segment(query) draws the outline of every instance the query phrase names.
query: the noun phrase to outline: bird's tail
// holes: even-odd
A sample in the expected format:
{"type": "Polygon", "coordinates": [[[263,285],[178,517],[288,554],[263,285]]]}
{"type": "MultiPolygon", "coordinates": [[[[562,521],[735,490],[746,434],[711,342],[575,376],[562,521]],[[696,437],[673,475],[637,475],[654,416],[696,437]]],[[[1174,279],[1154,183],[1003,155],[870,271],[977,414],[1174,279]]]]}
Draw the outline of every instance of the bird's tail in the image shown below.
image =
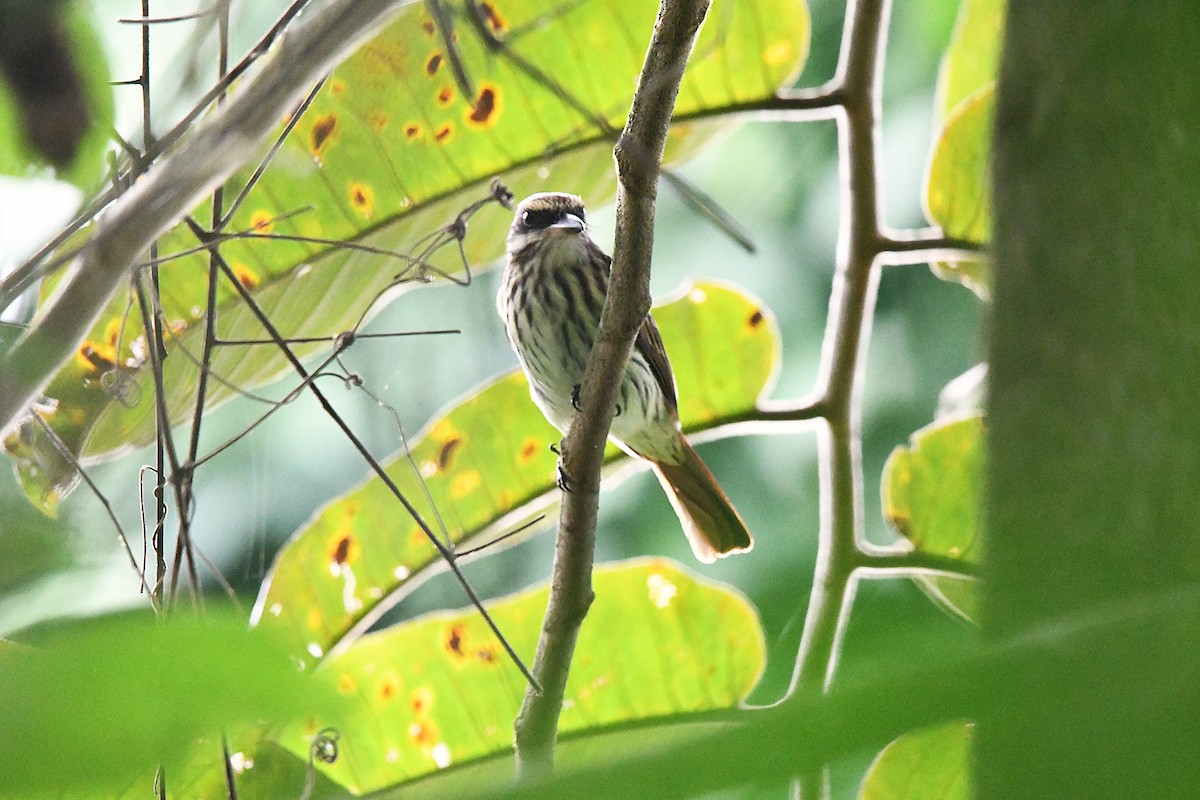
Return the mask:
{"type": "Polygon", "coordinates": [[[701,562],[710,563],[719,557],[750,550],[753,546],[753,539],[744,522],[696,451],[684,440],[684,460],[678,464],[654,462],[654,469],[680,520],[696,558],[701,562]]]}

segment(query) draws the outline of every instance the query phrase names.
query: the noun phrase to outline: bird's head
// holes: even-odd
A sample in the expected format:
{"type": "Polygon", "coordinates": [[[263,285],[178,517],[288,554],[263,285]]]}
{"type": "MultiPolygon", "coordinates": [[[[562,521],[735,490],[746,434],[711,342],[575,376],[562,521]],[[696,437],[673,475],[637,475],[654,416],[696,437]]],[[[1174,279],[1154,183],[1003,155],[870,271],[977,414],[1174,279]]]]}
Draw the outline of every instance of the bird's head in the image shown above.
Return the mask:
{"type": "Polygon", "coordinates": [[[587,234],[584,205],[580,197],[564,193],[547,192],[530,195],[518,205],[508,239],[508,251],[514,253],[533,243],[560,238],[572,238],[587,234]]]}

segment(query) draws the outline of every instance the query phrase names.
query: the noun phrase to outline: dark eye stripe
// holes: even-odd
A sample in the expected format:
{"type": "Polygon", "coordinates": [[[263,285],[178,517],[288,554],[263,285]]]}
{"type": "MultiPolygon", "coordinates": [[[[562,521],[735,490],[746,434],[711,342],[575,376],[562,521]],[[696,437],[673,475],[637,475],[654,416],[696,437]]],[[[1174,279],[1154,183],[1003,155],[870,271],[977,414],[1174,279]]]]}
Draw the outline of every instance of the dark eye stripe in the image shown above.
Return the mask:
{"type": "Polygon", "coordinates": [[[522,212],[522,223],[526,228],[533,229],[543,229],[557,222],[561,217],[561,212],[554,210],[530,210],[522,212]]]}

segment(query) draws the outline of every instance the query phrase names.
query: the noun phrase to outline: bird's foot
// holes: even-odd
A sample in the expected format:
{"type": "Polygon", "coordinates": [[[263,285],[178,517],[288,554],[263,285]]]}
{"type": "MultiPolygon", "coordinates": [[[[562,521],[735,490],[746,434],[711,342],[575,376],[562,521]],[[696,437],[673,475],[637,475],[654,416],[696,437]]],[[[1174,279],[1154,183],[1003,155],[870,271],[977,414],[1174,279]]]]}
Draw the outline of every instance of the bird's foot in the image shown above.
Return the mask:
{"type": "Polygon", "coordinates": [[[572,482],[568,474],[565,469],[563,451],[560,445],[550,444],[550,450],[558,456],[556,464],[556,484],[559,490],[565,493],[569,493],[572,491],[571,486],[572,482]]]}
{"type": "MultiPolygon", "coordinates": [[[[575,384],[572,388],[570,398],[571,403],[576,412],[582,412],[580,392],[581,390],[581,384],[575,384]]],[[[614,416],[620,417],[623,410],[621,405],[618,402],[615,407],[615,412],[614,416]]]]}

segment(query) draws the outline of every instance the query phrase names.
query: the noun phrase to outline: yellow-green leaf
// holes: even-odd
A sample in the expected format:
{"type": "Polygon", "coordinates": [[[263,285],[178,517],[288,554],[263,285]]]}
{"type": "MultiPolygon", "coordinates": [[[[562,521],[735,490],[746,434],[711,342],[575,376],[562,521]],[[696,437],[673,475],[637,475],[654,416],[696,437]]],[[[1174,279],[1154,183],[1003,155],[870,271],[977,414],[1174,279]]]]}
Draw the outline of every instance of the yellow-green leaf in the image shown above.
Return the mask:
{"type": "Polygon", "coordinates": [[[861,786],[860,800],[969,800],[974,797],[970,777],[970,750],[974,724],[956,721],[912,732],[899,737],[883,750],[870,767],[861,786]]]}
{"type": "Polygon", "coordinates": [[[943,121],[960,103],[997,78],[1007,4],[1007,0],[960,0],[960,6],[951,42],[943,58],[938,77],[938,118],[943,121]]]}
{"type": "MultiPolygon", "coordinates": [[[[988,170],[991,113],[990,103],[983,120],[963,122],[960,116],[973,113],[965,109],[974,98],[996,82],[1007,0],[961,0],[955,31],[939,70],[936,122],[938,132],[927,180],[926,214],[932,223],[942,225],[948,234],[981,243],[990,241],[990,220],[988,170]],[[952,123],[959,129],[951,132],[952,123]]],[[[990,266],[981,260],[932,263],[931,268],[940,278],[961,282],[985,300],[990,296],[990,266]]]]}
{"type": "MultiPolygon", "coordinates": [[[[986,244],[991,239],[990,158],[995,83],[989,83],[959,104],[947,117],[932,154],[926,188],[926,213],[931,222],[941,226],[948,236],[986,244]]],[[[985,300],[990,296],[990,268],[984,260],[936,263],[931,266],[940,277],[961,282],[985,300]]]]}
{"type": "MultiPolygon", "coordinates": [[[[360,487],[323,507],[281,550],[260,594],[254,619],[291,639],[297,657],[308,661],[328,653],[354,631],[363,629],[431,573],[446,567],[425,534],[377,477],[371,477],[360,487]]],[[[531,402],[524,375],[515,371],[497,379],[438,415],[412,443],[412,463],[400,453],[385,463],[388,474],[432,526],[439,517],[446,526],[445,534],[460,551],[487,542],[540,512],[548,512],[557,499],[555,457],[548,447],[561,438],[531,402]],[[438,511],[434,515],[425,491],[438,511]]],[[[701,282],[654,311],[677,378],[680,416],[686,431],[697,431],[746,417],[773,383],[779,356],[779,334],[771,314],[757,300],[729,286],[701,282]]],[[[629,462],[615,447],[609,447],[609,461],[629,462]]]]}
{"type": "MultiPolygon", "coordinates": [[[[983,417],[974,416],[952,421],[936,423],[914,433],[909,447],[896,447],[885,465],[882,480],[882,506],[885,517],[918,551],[960,559],[967,565],[976,563],[981,555],[983,533],[980,502],[984,460],[983,417]]],[[[920,585],[937,600],[968,619],[975,619],[978,599],[975,580],[965,577],[932,576],[919,578],[920,585]]]]}
{"type": "MultiPolygon", "coordinates": [[[[415,256],[424,237],[447,224],[499,174],[518,196],[546,188],[576,192],[595,205],[612,195],[611,136],[623,125],[655,17],[655,4],[586,0],[548,6],[539,0],[495,0],[483,4],[487,26],[523,59],[559,84],[553,87],[488,46],[467,20],[459,19],[455,33],[478,97],[465,99],[449,73],[445,45],[421,3],[408,6],[394,23],[335,70],[231,222],[230,230],[347,241],[415,256]],[[568,96],[591,112],[584,115],[568,96]]],[[[404,260],[307,241],[257,238],[225,242],[222,253],[286,337],[333,336],[355,325],[371,300],[409,265],[404,260]]],[[[45,417],[72,451],[94,459],[152,439],[155,406],[144,361],[146,349],[138,314],[126,315],[128,297],[117,298],[72,360],[46,390],[55,405],[45,417]]],[[[680,89],[677,114],[698,114],[769,96],[794,78],[807,55],[809,26],[804,0],[718,0],[712,6],[680,89]]],[[[167,321],[165,379],[170,419],[182,423],[194,406],[208,273],[206,256],[197,254],[166,262],[161,271],[163,306],[167,321]]],[[[50,503],[73,487],[74,469],[34,432],[6,441],[28,495],[39,505],[50,503]]],[[[274,347],[221,347],[212,363],[209,408],[232,395],[232,386],[255,387],[284,373],[288,365],[274,347]]],[[[463,249],[471,265],[481,266],[501,254],[510,215],[493,205],[472,218],[463,249]]],[[[224,281],[218,290],[218,334],[225,338],[263,338],[263,329],[224,281]]],[[[679,159],[696,150],[717,123],[700,121],[676,126],[667,157],[679,159]]],[[[195,238],[182,225],[160,241],[164,257],[196,246],[195,238]]],[[[457,247],[450,246],[432,258],[438,269],[461,273],[457,247]]],[[[247,169],[230,181],[234,190],[248,178],[247,169]]],[[[328,345],[306,345],[297,351],[308,355],[328,345]]],[[[211,212],[204,206],[194,216],[206,224],[211,212]]]]}
{"type": "MultiPolygon", "coordinates": [[[[567,687],[558,731],[568,737],[600,737],[620,726],[668,719],[682,725],[702,712],[735,707],[757,681],[765,662],[764,640],[754,607],[732,589],[702,580],[673,562],[662,559],[641,559],[598,568],[593,577],[596,599],[581,631],[567,687]]],[[[429,615],[363,638],[321,668],[351,703],[348,713],[337,723],[339,759],[324,771],[356,794],[401,785],[453,766],[459,768],[484,759],[509,759],[512,749],[512,726],[525,689],[523,679],[477,611],[470,609],[429,615]]],[[[488,604],[490,611],[516,651],[529,660],[534,651],[547,599],[546,586],[488,604]]],[[[306,753],[311,730],[296,730],[281,740],[296,753],[306,753]]]]}

